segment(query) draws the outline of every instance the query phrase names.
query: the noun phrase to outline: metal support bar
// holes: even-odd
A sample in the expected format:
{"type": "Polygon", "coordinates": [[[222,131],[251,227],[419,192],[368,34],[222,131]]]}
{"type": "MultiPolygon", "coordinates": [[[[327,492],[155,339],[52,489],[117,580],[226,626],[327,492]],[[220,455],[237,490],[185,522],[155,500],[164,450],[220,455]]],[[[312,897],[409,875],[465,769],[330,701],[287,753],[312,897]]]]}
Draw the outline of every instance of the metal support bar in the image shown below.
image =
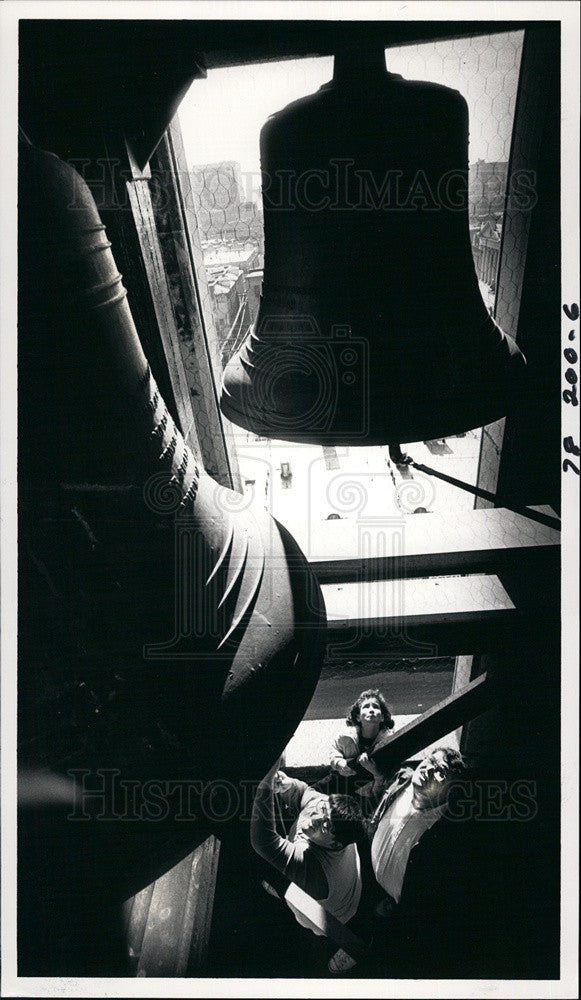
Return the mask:
{"type": "Polygon", "coordinates": [[[505,507],[519,514],[537,522],[560,531],[562,526],[559,518],[551,516],[527,506],[514,505],[504,500],[498,495],[479,487],[472,485],[440,472],[426,465],[412,461],[411,465],[420,472],[436,477],[479,498],[488,500],[499,506],[505,507]]]}

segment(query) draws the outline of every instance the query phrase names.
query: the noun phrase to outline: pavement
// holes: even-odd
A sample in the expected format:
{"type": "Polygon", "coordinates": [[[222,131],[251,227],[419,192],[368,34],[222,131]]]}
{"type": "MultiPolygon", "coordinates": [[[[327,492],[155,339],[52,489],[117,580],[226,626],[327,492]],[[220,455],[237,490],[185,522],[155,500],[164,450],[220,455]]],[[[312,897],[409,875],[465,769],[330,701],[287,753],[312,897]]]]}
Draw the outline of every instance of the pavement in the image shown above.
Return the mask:
{"type": "MultiPolygon", "coordinates": [[[[473,509],[475,497],[465,491],[409,466],[397,466],[390,460],[387,446],[367,447],[324,447],[263,439],[232,425],[241,474],[248,505],[258,504],[288,528],[304,551],[308,552],[311,539],[320,524],[331,517],[344,519],[399,518],[434,512],[462,512],[473,509]]],[[[471,485],[476,484],[481,432],[479,428],[460,436],[405,445],[404,450],[415,461],[471,485]]]]}
{"type": "Polygon", "coordinates": [[[419,715],[448,696],[452,692],[453,661],[447,657],[441,661],[449,667],[445,670],[414,670],[411,665],[406,669],[377,669],[365,672],[348,665],[340,670],[324,668],[305,715],[306,720],[340,718],[345,719],[348,710],[361,692],[369,688],[380,688],[393,715],[419,715]]]}

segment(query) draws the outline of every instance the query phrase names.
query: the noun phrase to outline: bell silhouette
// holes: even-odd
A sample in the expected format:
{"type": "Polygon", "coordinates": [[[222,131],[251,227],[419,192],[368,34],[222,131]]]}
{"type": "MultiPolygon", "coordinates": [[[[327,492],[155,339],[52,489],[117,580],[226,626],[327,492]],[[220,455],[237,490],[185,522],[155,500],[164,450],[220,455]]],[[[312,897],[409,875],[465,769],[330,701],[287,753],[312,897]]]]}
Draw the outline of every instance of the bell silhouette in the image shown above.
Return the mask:
{"type": "Polygon", "coordinates": [[[243,497],[214,483],[198,466],[161,397],[146,361],[99,213],[87,185],[69,165],[25,142],[19,153],[19,347],[20,649],[21,761],[31,766],[75,760],[78,768],[114,767],[125,775],[183,775],[227,781],[260,779],[281,753],[307,708],[320,672],[325,644],[325,613],[320,589],[297,545],[285,529],[264,512],[249,510],[243,497]]]}
{"type": "Polygon", "coordinates": [[[479,427],[506,414],[522,390],[525,361],[514,340],[502,332],[488,312],[480,293],[471,250],[468,219],[468,110],[460,93],[436,84],[406,80],[386,71],[383,47],[368,46],[337,55],[333,81],[268,118],[260,139],[264,208],[265,260],[261,301],[255,327],[224,373],[221,406],[229,420],[262,436],[308,443],[375,444],[433,439],[479,427]]]}

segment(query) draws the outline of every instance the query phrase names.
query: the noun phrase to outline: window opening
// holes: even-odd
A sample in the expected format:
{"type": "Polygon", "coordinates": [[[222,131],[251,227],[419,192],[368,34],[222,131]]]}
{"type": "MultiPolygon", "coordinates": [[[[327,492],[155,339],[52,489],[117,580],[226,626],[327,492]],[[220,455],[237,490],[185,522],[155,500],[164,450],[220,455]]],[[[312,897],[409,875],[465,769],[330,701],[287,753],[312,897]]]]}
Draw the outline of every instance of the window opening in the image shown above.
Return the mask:
{"type": "MultiPolygon", "coordinates": [[[[247,336],[258,310],[264,252],[260,182],[259,132],[267,117],[293,100],[313,92],[332,77],[333,59],[327,57],[241,66],[209,71],[207,79],[195,81],[181,105],[179,115],[208,290],[204,308],[211,308],[222,366],[233,356],[247,336]]],[[[324,522],[382,517],[413,520],[412,514],[463,513],[474,508],[474,496],[452,484],[407,466],[386,446],[369,448],[323,447],[264,439],[230,424],[247,502],[264,506],[291,531],[308,556],[310,541],[324,522]]],[[[385,50],[388,69],[411,79],[428,80],[458,89],[468,101],[470,125],[468,202],[471,246],[481,291],[490,312],[494,314],[510,150],[523,36],[519,31],[396,47],[385,50]]],[[[482,428],[452,438],[406,445],[405,449],[416,462],[476,487],[482,428]]]]}

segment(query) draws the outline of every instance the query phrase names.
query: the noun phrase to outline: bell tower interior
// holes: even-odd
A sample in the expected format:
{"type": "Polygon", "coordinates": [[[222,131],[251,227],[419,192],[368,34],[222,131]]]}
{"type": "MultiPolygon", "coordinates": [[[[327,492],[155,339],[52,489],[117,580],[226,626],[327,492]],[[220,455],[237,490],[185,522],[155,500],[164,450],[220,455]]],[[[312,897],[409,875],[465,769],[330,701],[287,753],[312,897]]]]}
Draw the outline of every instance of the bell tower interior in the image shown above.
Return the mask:
{"type": "MultiPolygon", "coordinates": [[[[557,980],[560,974],[562,688],[561,529],[561,38],[559,21],[197,20],[194,11],[186,20],[19,20],[19,125],[27,142],[60,158],[87,183],[109,241],[151,377],[172,424],[209,483],[245,507],[257,501],[265,520],[240,557],[244,571],[224,584],[235,639],[251,614],[268,619],[265,572],[252,561],[259,544],[278,567],[288,559],[287,603],[306,608],[301,620],[319,631],[298,633],[298,658],[320,650],[321,672],[293,685],[281,670],[279,687],[259,687],[232,723],[244,748],[268,739],[261,719],[269,712],[294,733],[285,743],[288,772],[313,783],[325,772],[325,741],[362,687],[380,687],[395,707],[397,741],[383,749],[386,772],[420,759],[427,747],[452,741],[471,761],[474,797],[467,823],[456,823],[406,907],[413,940],[395,957],[387,944],[352,974],[371,979],[557,980]],[[343,107],[329,99],[334,55],[343,50],[358,56],[338,62],[336,79],[357,78],[360,126],[374,78],[385,74],[431,84],[415,108],[423,133],[402,113],[393,171],[407,171],[402,144],[431,150],[415,188],[413,259],[405,252],[407,211],[376,207],[394,189],[365,174],[366,224],[380,214],[380,227],[357,231],[338,210],[321,252],[324,199],[352,198],[353,188],[330,191],[322,182],[318,147],[337,164],[336,184],[347,183],[343,165],[354,160],[342,135],[335,151],[321,124],[343,107]],[[431,323],[463,332],[468,285],[482,324],[505,332],[526,359],[528,386],[510,411],[483,408],[479,427],[471,427],[473,401],[451,395],[450,411],[468,413],[466,426],[426,421],[368,436],[395,393],[431,411],[448,388],[439,382],[444,348],[422,369],[431,323]],[[445,224],[439,233],[425,181],[443,136],[426,134],[440,94],[464,84],[470,100],[444,109],[441,122],[469,125],[464,222],[441,296],[427,271],[449,252],[445,224]],[[260,363],[258,313],[287,330],[283,389],[302,381],[308,425],[277,405],[280,432],[257,420],[258,390],[239,424],[221,402],[224,372],[238,357],[237,379],[260,363]],[[311,314],[341,330],[339,302],[363,317],[359,332],[323,347],[346,395],[361,381],[379,379],[367,409],[355,393],[345,408],[356,436],[329,433],[318,387],[310,399],[308,353],[321,358],[296,319],[311,314]],[[273,205],[285,190],[267,186],[258,166],[259,134],[245,135],[237,119],[256,119],[270,88],[285,95],[261,141],[283,179],[313,158],[303,216],[273,205]],[[403,376],[390,369],[389,310],[395,324],[410,321],[403,376]],[[381,233],[389,232],[400,267],[395,281],[383,256],[381,233]],[[356,70],[367,48],[379,56],[367,75],[356,70]],[[303,103],[315,124],[301,145],[303,103]],[[415,293],[399,300],[396,287],[406,280],[415,293]],[[327,630],[323,637],[318,593],[326,606],[327,630]],[[324,306],[308,297],[324,284],[324,306]],[[377,306],[379,285],[389,285],[390,295],[377,306]],[[264,515],[281,529],[273,543],[264,515]],[[308,259],[318,280],[300,270],[308,259]]],[[[38,802],[23,775],[18,886],[18,975],[181,978],[325,978],[329,940],[310,934],[264,892],[249,838],[252,781],[261,779],[262,758],[225,774],[217,799],[196,799],[195,816],[179,781],[171,794],[180,823],[153,822],[156,770],[138,774],[148,789],[147,815],[115,831],[115,805],[107,783],[131,739],[114,716],[113,691],[95,672],[115,640],[84,628],[89,611],[134,625],[131,600],[118,598],[121,585],[149,592],[156,617],[162,545],[140,561],[130,549],[136,520],[123,496],[110,518],[128,522],[126,577],[82,575],[94,549],[94,526],[75,499],[69,536],[50,540],[64,578],[78,561],[83,614],[62,627],[57,581],[32,560],[20,596],[18,755],[28,769],[56,775],[50,807],[38,802]],[[84,781],[88,814],[103,806],[104,822],[63,822],[68,793],[59,781],[84,781]],[[86,778],[88,749],[106,745],[106,776],[99,785],[86,778]],[[29,644],[26,615],[32,614],[36,634],[29,644]],[[79,925],[62,931],[62,911],[79,925]]],[[[19,434],[32,450],[43,413],[25,408],[19,434]]],[[[277,340],[263,355],[269,392],[283,352],[277,340]]],[[[36,527],[24,502],[18,527],[20,556],[36,527]]],[[[177,658],[168,674],[176,717],[182,718],[177,658]]],[[[217,575],[237,557],[236,541],[223,540],[217,575]]],[[[83,374],[89,404],[99,403],[94,370],[83,374]]],[[[146,740],[136,723],[143,760],[163,766],[146,740]]],[[[110,490],[111,472],[103,461],[95,488],[110,490]]],[[[189,528],[163,535],[178,553],[189,528]]],[[[194,658],[207,654],[207,634],[193,640],[194,658]]],[[[482,366],[473,376],[476,396],[488,379],[482,366]]],[[[126,702],[132,705],[131,678],[120,669],[126,702]]],[[[212,726],[194,714],[196,738],[212,726]]],[[[381,136],[370,141],[383,170],[381,136]]],[[[149,400],[156,432],[162,417],[149,400]]],[[[261,670],[248,653],[248,675],[261,670]]],[[[400,99],[392,86],[384,101],[400,99]]]]}

